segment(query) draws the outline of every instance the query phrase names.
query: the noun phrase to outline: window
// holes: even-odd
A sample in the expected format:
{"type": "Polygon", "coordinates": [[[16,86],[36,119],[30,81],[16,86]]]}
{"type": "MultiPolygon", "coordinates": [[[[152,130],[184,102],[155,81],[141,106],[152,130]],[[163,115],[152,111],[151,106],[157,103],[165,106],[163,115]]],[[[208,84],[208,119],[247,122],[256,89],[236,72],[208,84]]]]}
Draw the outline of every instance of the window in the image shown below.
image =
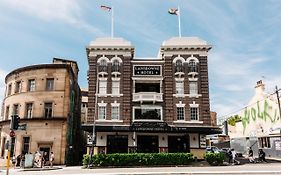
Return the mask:
{"type": "Polygon", "coordinates": [[[26,118],[32,118],[32,112],[33,104],[31,103],[27,103],[26,106],[26,118]]]}
{"type": "Polygon", "coordinates": [[[119,84],[119,81],[112,81],[112,94],[116,94],[115,95],[120,93],[119,86],[120,82],[119,84]]]}
{"type": "Polygon", "coordinates": [[[190,89],[190,95],[197,95],[198,93],[198,89],[197,82],[193,81],[192,82],[191,81],[189,85],[190,85],[189,89],[190,87],[189,91],[190,89]]]}
{"type": "Polygon", "coordinates": [[[175,66],[175,72],[183,72],[183,64],[181,60],[177,60],[175,66]]]}
{"type": "Polygon", "coordinates": [[[29,149],[30,137],[23,137],[23,153],[25,154],[29,152],[29,149]]]}
{"type": "Polygon", "coordinates": [[[52,78],[47,78],[46,83],[46,90],[49,91],[53,90],[54,88],[54,79],[52,78]]]}
{"type": "Polygon", "coordinates": [[[35,91],[35,79],[31,79],[29,80],[28,81],[28,91],[35,91]]]}
{"type": "Polygon", "coordinates": [[[184,113],[185,115],[184,111],[184,107],[177,107],[177,120],[184,120],[184,113]]]}
{"type": "Polygon", "coordinates": [[[5,116],[5,120],[8,120],[10,111],[10,107],[8,106],[6,106],[5,116]]]}
{"type": "Polygon", "coordinates": [[[15,93],[19,93],[21,90],[21,81],[17,81],[19,82],[16,82],[15,91],[15,93]]]}
{"type": "Polygon", "coordinates": [[[8,95],[7,93],[8,97],[10,94],[11,96],[12,84],[9,84],[8,87],[8,95]]]}
{"type": "Polygon", "coordinates": [[[44,108],[44,118],[51,118],[52,116],[52,103],[45,103],[44,108]]]}
{"type": "Polygon", "coordinates": [[[258,138],[259,142],[259,147],[262,148],[270,148],[271,147],[270,142],[270,137],[260,137],[262,138],[258,138]]]}
{"type": "Polygon", "coordinates": [[[198,120],[198,108],[196,107],[191,107],[190,110],[191,120],[198,120]]]}
{"type": "Polygon", "coordinates": [[[184,94],[184,82],[182,81],[176,81],[176,94],[184,94]]]}
{"type": "Polygon", "coordinates": [[[107,94],[107,81],[105,80],[100,80],[99,83],[99,94],[107,94]]]}
{"type": "Polygon", "coordinates": [[[114,60],[112,64],[112,72],[120,72],[120,64],[118,60],[114,60]]]}
{"type": "Polygon", "coordinates": [[[162,118],[162,107],[145,106],[141,107],[133,107],[134,113],[134,119],[137,120],[161,120],[162,118]]]}
{"type": "Polygon", "coordinates": [[[99,106],[98,109],[98,119],[101,120],[105,120],[106,118],[106,106],[99,106]]]}
{"type": "Polygon", "coordinates": [[[14,106],[13,110],[13,114],[18,114],[19,112],[19,105],[18,104],[14,104],[13,108],[14,106]]]}
{"type": "Polygon", "coordinates": [[[190,60],[188,64],[188,68],[189,72],[197,72],[198,70],[197,69],[197,65],[195,61],[196,60],[190,60]]]}
{"type": "Polygon", "coordinates": [[[118,120],[119,118],[119,106],[112,106],[111,115],[112,120],[118,120]]]}
{"type": "Polygon", "coordinates": [[[103,60],[100,61],[99,68],[99,72],[107,72],[107,61],[103,59],[103,60]]]}
{"type": "Polygon", "coordinates": [[[81,113],[86,113],[87,107],[87,103],[86,102],[82,102],[81,105],[81,113]]]}

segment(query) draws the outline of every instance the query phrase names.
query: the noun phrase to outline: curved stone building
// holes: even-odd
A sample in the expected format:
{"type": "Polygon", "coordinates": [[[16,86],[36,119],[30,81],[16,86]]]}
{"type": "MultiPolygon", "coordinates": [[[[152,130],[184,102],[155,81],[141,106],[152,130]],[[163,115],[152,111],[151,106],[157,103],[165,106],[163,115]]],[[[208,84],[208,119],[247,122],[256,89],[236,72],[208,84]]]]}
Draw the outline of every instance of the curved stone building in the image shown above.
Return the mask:
{"type": "Polygon", "coordinates": [[[77,82],[79,69],[76,62],[57,58],[54,58],[52,64],[45,64],[33,65],[16,69],[8,74],[5,79],[6,86],[6,90],[2,108],[3,119],[0,123],[0,134],[1,138],[0,153],[0,157],[6,157],[7,153],[7,146],[10,141],[12,142],[12,154],[17,155],[24,153],[34,153],[37,151],[43,151],[49,153],[54,151],[55,159],[55,164],[72,164],[79,159],[78,150],[75,154],[71,151],[76,148],[78,143],[80,119],[80,89],[77,82]],[[12,140],[9,136],[10,130],[10,120],[12,114],[16,114],[20,116],[20,125],[26,125],[26,128],[21,128],[15,131],[16,135],[12,140]]]}

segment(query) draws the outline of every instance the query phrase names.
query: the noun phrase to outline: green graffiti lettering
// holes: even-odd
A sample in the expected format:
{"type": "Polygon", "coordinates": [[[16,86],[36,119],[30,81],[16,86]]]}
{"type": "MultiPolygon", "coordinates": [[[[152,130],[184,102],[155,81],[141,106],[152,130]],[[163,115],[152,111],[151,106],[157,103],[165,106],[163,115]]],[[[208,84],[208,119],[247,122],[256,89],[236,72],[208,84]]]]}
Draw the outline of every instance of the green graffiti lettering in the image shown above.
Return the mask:
{"type": "Polygon", "coordinates": [[[260,102],[258,101],[255,107],[251,107],[250,109],[246,108],[245,107],[244,114],[242,117],[243,133],[244,134],[247,127],[251,121],[255,122],[257,119],[257,118],[264,121],[265,122],[268,120],[273,124],[280,120],[280,117],[277,117],[277,109],[274,109],[273,111],[273,106],[270,105],[267,100],[265,100],[263,105],[263,111],[262,108],[260,106],[260,102]]]}
{"type": "Polygon", "coordinates": [[[251,109],[251,116],[253,121],[256,121],[256,109],[252,108],[251,109]]]}
{"type": "Polygon", "coordinates": [[[263,112],[260,112],[260,105],[258,100],[257,104],[258,114],[257,113],[258,117],[258,118],[263,119],[263,112]]]}
{"type": "Polygon", "coordinates": [[[245,108],[244,113],[244,117],[242,118],[243,132],[244,133],[246,128],[250,121],[250,110],[247,110],[247,108],[245,108]]]}

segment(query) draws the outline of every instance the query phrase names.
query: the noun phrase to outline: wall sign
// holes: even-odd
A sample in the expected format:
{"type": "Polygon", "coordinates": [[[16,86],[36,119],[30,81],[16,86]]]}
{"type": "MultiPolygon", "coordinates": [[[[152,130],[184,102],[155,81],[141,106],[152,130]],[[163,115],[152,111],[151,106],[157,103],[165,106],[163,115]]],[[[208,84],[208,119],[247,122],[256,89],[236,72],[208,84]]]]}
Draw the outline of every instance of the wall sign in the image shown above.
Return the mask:
{"type": "Polygon", "coordinates": [[[134,75],[150,76],[153,75],[161,75],[161,67],[160,65],[156,66],[147,65],[137,66],[138,65],[134,66],[134,75]]]}

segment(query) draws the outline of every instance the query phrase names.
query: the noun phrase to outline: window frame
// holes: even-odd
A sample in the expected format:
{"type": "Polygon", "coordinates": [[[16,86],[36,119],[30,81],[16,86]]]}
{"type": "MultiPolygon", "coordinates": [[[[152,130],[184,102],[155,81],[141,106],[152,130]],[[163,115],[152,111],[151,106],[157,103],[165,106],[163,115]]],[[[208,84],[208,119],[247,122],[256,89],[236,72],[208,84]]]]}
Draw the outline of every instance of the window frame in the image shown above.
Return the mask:
{"type": "Polygon", "coordinates": [[[29,79],[28,82],[28,86],[27,91],[30,92],[37,90],[36,89],[36,83],[35,79],[29,79]]]}
{"type": "Polygon", "coordinates": [[[46,91],[50,91],[54,90],[54,80],[55,82],[54,78],[47,78],[46,81],[46,88],[45,86],[46,91]]]}
{"type": "Polygon", "coordinates": [[[45,119],[49,119],[53,117],[53,102],[45,102],[44,105],[44,117],[45,119]],[[46,106],[50,104],[51,104],[50,106],[46,106]],[[45,111],[48,110],[47,112],[45,111]]]}
{"type": "Polygon", "coordinates": [[[107,93],[107,79],[99,79],[99,88],[98,86],[99,90],[99,94],[102,95],[106,95],[107,93]],[[105,85],[106,86],[101,86],[101,85],[105,85]],[[103,83],[105,84],[102,84],[103,83]]]}
{"type": "Polygon", "coordinates": [[[196,81],[190,81],[189,84],[189,94],[192,96],[198,95],[198,82],[196,81]]]}
{"type": "Polygon", "coordinates": [[[26,103],[25,113],[25,117],[28,118],[32,118],[33,116],[33,103],[26,103]],[[29,109],[30,106],[31,104],[31,110],[29,110],[30,108],[29,109]]]}

